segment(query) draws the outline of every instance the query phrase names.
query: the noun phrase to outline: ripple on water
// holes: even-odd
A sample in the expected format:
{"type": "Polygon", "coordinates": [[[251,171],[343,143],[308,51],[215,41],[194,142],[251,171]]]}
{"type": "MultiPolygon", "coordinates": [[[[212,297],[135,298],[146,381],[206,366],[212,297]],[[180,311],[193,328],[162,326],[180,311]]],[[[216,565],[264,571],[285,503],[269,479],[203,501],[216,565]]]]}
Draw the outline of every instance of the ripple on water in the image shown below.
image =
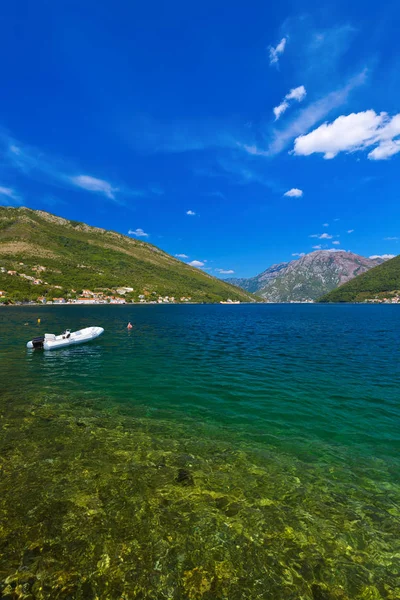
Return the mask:
{"type": "Polygon", "coordinates": [[[393,600],[399,598],[400,564],[399,357],[396,344],[400,330],[400,316],[389,307],[235,307],[198,307],[94,308],[65,307],[1,311],[0,368],[1,389],[0,490],[0,595],[25,599],[110,598],[204,599],[393,600]],[[106,334],[94,344],[54,353],[26,353],[23,343],[36,332],[38,315],[48,331],[60,329],[61,317],[74,329],[98,322],[105,326],[106,334]],[[134,332],[126,333],[126,321],[134,322],[134,332]],[[32,322],[22,331],[19,322],[32,322]]]}

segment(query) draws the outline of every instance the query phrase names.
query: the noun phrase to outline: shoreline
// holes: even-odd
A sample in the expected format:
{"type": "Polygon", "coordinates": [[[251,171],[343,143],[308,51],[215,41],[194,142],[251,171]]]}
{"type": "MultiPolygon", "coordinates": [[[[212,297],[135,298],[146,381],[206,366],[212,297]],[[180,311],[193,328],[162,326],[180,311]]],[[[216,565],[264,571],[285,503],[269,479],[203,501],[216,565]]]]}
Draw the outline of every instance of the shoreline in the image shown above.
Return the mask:
{"type": "MultiPolygon", "coordinates": [[[[174,303],[142,303],[139,302],[135,303],[127,303],[123,304],[117,303],[113,304],[105,303],[91,303],[93,304],[86,303],[82,304],[76,303],[58,303],[52,304],[48,303],[44,304],[45,303],[5,304],[0,304],[0,308],[3,307],[51,307],[76,306],[81,307],[106,306],[110,307],[117,306],[123,307],[134,306],[166,306],[205,305],[209,306],[226,305],[233,305],[237,306],[240,305],[244,306],[266,304],[291,304],[289,303],[276,303],[254,302],[229,303],[221,302],[210,303],[204,302],[196,302],[174,303]]],[[[301,303],[304,304],[311,304],[309,303],[301,303]]]]}

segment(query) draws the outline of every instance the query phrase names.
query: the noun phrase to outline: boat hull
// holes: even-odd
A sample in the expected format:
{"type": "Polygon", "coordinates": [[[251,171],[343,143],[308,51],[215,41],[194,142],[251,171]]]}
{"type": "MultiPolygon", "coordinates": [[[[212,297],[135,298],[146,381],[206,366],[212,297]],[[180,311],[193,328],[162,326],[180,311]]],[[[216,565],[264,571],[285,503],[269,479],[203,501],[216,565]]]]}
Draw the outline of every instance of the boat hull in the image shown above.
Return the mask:
{"type": "Polygon", "coordinates": [[[65,334],[57,336],[50,334],[46,334],[41,338],[36,338],[27,343],[27,348],[32,349],[54,350],[90,342],[99,337],[105,330],[101,327],[90,327],[73,332],[67,337],[65,334]]]}

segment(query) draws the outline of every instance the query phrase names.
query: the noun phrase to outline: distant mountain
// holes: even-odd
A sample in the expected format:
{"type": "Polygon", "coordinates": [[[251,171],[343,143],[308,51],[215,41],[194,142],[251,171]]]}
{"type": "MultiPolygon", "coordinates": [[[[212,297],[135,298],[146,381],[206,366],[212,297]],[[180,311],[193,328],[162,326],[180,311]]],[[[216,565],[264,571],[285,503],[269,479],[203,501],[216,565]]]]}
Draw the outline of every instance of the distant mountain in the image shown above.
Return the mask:
{"type": "Polygon", "coordinates": [[[115,290],[125,286],[130,292],[124,296],[128,300],[137,300],[140,294],[153,301],[158,296],[174,296],[178,301],[182,296],[200,302],[217,302],[228,299],[252,302],[253,297],[244,291],[174,258],[150,243],[75,221],[71,221],[45,212],[22,208],[10,208],[0,207],[0,284],[1,296],[12,301],[35,300],[39,297],[74,297],[84,289],[95,290],[115,290]]]}
{"type": "Polygon", "coordinates": [[[231,284],[239,287],[249,292],[253,293],[257,292],[264,287],[271,281],[275,279],[282,271],[282,270],[286,268],[288,264],[286,261],[282,263],[274,264],[260,274],[252,278],[231,278],[224,280],[231,284]]]}
{"type": "Polygon", "coordinates": [[[369,299],[380,298],[387,296],[400,291],[400,256],[397,256],[362,274],[320,298],[319,302],[362,302],[369,299]]]}
{"type": "Polygon", "coordinates": [[[382,258],[371,259],[350,252],[321,250],[311,253],[291,262],[278,264],[271,267],[258,276],[245,280],[230,280],[230,282],[236,281],[236,285],[240,285],[244,289],[251,291],[269,302],[284,302],[316,300],[327,293],[357,276],[382,263],[382,258]]]}

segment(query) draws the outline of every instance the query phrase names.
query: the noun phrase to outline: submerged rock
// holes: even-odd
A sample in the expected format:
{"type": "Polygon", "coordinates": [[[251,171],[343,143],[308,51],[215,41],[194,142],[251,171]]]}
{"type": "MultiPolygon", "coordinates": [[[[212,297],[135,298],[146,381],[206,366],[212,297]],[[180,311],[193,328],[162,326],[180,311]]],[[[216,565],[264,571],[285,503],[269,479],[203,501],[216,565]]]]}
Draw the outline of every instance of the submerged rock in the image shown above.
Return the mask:
{"type": "Polygon", "coordinates": [[[175,480],[176,482],[182,484],[180,485],[190,486],[194,485],[194,481],[193,477],[189,471],[185,469],[179,469],[178,472],[177,476],[175,480]]]}

